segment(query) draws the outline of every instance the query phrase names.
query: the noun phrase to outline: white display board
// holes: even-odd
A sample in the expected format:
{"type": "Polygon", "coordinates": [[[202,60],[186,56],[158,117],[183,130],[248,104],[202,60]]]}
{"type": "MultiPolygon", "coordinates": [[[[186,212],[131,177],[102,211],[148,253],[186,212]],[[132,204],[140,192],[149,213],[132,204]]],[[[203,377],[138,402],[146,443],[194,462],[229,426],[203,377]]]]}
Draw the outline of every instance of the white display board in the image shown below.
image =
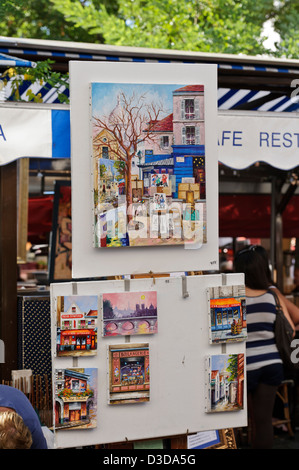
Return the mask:
{"type": "Polygon", "coordinates": [[[132,63],[82,62],[70,61],[70,86],[71,104],[70,109],[71,131],[72,198],[72,226],[73,230],[72,271],[74,279],[154,272],[168,272],[209,270],[218,268],[218,181],[217,128],[217,65],[145,63],[132,63]],[[204,86],[204,115],[205,129],[204,133],[206,186],[207,241],[198,248],[183,246],[166,246],[103,248],[95,248],[93,229],[94,222],[92,180],[92,149],[90,103],[90,89],[91,83],[100,83],[150,84],[180,84],[184,86],[199,84],[204,86]]]}
{"type": "Polygon", "coordinates": [[[245,354],[245,342],[211,345],[209,341],[209,313],[207,292],[209,287],[244,284],[243,274],[211,274],[211,275],[146,279],[61,283],[51,284],[52,334],[52,370],[73,368],[98,368],[97,413],[97,428],[77,430],[73,429],[55,431],[55,447],[62,448],[163,437],[209,430],[247,426],[246,381],[246,370],[244,370],[244,406],[242,410],[211,413],[205,411],[206,378],[205,357],[212,354],[245,354]],[[151,290],[157,292],[158,330],[157,334],[101,337],[101,331],[99,327],[97,355],[88,357],[56,357],[55,301],[57,296],[74,295],[99,295],[114,292],[123,292],[128,291],[146,291],[151,290]],[[108,380],[107,347],[121,343],[149,343],[150,357],[150,398],[149,402],[117,405],[109,405],[107,400],[108,380]]]}

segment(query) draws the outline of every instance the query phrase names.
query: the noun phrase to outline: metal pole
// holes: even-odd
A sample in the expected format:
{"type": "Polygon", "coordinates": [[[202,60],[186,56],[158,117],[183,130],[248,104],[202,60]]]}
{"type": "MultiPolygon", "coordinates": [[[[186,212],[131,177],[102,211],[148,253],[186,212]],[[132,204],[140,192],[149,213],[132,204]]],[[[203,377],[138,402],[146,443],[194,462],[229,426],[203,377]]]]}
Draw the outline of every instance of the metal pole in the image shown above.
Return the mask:
{"type": "Polygon", "coordinates": [[[17,165],[15,161],[11,163],[0,167],[0,338],[4,345],[4,353],[5,351],[4,363],[0,363],[0,375],[2,380],[11,380],[11,371],[17,368],[17,165]]]}
{"type": "Polygon", "coordinates": [[[274,276],[276,265],[275,253],[276,241],[276,190],[277,180],[275,176],[272,177],[271,186],[271,215],[270,238],[270,257],[269,261],[270,261],[271,272],[273,280],[275,280],[275,276],[274,276]]]}

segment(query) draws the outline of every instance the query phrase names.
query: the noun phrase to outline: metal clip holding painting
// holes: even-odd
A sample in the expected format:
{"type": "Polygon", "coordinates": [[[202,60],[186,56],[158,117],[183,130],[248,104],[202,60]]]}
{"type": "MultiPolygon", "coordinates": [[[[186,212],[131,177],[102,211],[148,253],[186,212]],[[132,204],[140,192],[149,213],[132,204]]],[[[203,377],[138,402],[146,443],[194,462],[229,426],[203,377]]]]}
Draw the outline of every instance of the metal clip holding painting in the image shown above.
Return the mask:
{"type": "Polygon", "coordinates": [[[223,273],[221,274],[222,278],[222,286],[226,286],[227,284],[227,277],[226,273],[223,273]]]}
{"type": "Polygon", "coordinates": [[[189,294],[187,290],[187,278],[184,274],[182,277],[182,294],[183,298],[188,298],[189,296],[189,294]]]}
{"type": "Polygon", "coordinates": [[[130,279],[126,278],[124,278],[124,290],[126,291],[130,291],[130,279]]]}
{"type": "Polygon", "coordinates": [[[72,282],[72,295],[77,295],[77,284],[76,282],[72,282]]]}

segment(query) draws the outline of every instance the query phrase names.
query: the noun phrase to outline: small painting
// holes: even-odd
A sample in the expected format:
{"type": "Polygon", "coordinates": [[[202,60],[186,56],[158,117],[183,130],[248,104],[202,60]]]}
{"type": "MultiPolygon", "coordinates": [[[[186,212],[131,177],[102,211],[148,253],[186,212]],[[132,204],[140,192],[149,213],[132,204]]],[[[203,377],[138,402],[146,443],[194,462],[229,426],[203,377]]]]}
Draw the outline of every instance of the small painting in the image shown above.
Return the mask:
{"type": "Polygon", "coordinates": [[[244,353],[240,354],[224,354],[207,356],[206,360],[207,382],[207,395],[206,412],[217,412],[238,411],[244,409],[244,353]]]}
{"type": "Polygon", "coordinates": [[[150,374],[149,351],[149,343],[137,344],[133,344],[129,344],[113,345],[109,346],[109,396],[108,403],[112,405],[117,404],[140,403],[149,401],[150,397],[150,374]]]}
{"type": "Polygon", "coordinates": [[[97,329],[98,307],[98,297],[94,295],[90,296],[70,295],[57,297],[56,311],[57,337],[56,346],[57,356],[91,356],[97,354],[97,329]]]}
{"type": "Polygon", "coordinates": [[[143,292],[132,292],[106,293],[102,295],[103,329],[103,336],[113,336],[151,334],[157,333],[158,326],[157,317],[157,291],[145,291],[143,292]]]}
{"type": "Polygon", "coordinates": [[[166,208],[166,198],[165,194],[161,193],[155,193],[153,197],[154,210],[165,210],[166,208]]]}
{"type": "Polygon", "coordinates": [[[72,368],[70,369],[56,369],[54,377],[55,409],[55,430],[69,430],[88,429],[95,428],[97,424],[97,368],[72,368]]]}
{"type": "Polygon", "coordinates": [[[165,173],[161,174],[162,173],[156,173],[151,175],[151,186],[164,187],[168,187],[169,185],[169,175],[165,173]]]}
{"type": "Polygon", "coordinates": [[[246,308],[245,285],[235,285],[233,286],[222,286],[212,287],[208,289],[209,307],[209,318],[210,344],[237,342],[245,341],[247,337],[246,308]]]}

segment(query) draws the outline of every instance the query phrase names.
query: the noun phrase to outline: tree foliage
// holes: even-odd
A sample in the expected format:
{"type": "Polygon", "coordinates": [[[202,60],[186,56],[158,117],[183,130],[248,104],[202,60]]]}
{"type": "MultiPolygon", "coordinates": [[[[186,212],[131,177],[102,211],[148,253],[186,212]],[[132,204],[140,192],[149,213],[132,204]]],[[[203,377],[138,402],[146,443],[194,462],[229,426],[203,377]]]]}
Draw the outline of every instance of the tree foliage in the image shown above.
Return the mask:
{"type": "Polygon", "coordinates": [[[134,46],[210,52],[257,54],[268,52],[263,45],[262,29],[265,19],[271,16],[273,5],[273,0],[264,0],[260,2],[252,2],[252,0],[157,0],[150,1],[142,0],[118,0],[118,9],[114,12],[109,10],[103,1],[98,4],[94,1],[84,3],[79,0],[51,0],[54,6],[60,13],[64,12],[66,21],[84,29],[91,35],[104,37],[105,43],[123,46],[134,46]]]}
{"type": "Polygon", "coordinates": [[[279,33],[281,39],[276,44],[276,50],[274,55],[297,59],[299,58],[299,32],[298,28],[299,18],[299,4],[297,1],[289,0],[281,0],[278,4],[275,10],[275,14],[273,16],[275,30],[279,33]]]}

